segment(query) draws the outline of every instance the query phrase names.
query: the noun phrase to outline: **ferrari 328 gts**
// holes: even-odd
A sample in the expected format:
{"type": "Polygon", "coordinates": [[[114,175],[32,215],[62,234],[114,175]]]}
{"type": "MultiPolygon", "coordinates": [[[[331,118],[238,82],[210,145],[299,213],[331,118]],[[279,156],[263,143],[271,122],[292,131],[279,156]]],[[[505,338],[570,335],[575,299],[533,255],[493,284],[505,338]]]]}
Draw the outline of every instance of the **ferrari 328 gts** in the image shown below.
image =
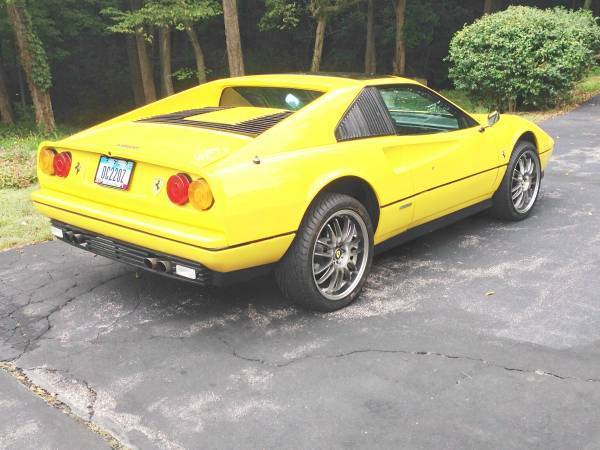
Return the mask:
{"type": "Polygon", "coordinates": [[[529,216],[537,200],[544,169],[553,151],[553,140],[537,126],[517,116],[493,113],[488,116],[471,114],[416,81],[395,77],[357,77],[332,75],[264,75],[216,80],[143,107],[57,142],[42,142],[38,152],[38,172],[41,188],[32,194],[36,208],[52,219],[53,235],[79,248],[157,273],[202,285],[221,284],[274,269],[277,282],[286,297],[311,309],[331,312],[356,300],[368,276],[374,253],[485,209],[503,220],[520,220],[529,216]]]}

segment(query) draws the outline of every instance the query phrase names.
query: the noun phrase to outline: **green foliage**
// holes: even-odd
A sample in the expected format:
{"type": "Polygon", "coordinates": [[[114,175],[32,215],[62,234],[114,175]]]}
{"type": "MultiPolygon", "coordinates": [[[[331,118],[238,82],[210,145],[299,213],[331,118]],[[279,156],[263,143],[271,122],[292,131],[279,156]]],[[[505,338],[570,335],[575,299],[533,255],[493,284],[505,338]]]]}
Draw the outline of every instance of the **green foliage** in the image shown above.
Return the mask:
{"type": "MultiPolygon", "coordinates": [[[[173,72],[173,77],[178,81],[197,80],[198,76],[198,71],[194,69],[187,67],[183,67],[173,72]]],[[[211,73],[210,69],[205,69],[205,74],[208,75],[211,73]]]]}
{"type": "Polygon", "coordinates": [[[101,13],[113,20],[114,24],[108,27],[109,31],[115,33],[133,33],[145,26],[163,26],[172,27],[182,30],[191,25],[222,13],[220,5],[216,0],[147,0],[139,10],[129,11],[124,11],[114,7],[105,8],[101,13]]]}
{"type": "Polygon", "coordinates": [[[594,62],[594,56],[600,48],[600,28],[589,11],[571,11],[561,8],[543,10],[527,7],[510,7],[505,11],[485,16],[458,32],[451,41],[448,59],[451,65],[449,74],[457,89],[465,90],[473,99],[490,107],[514,109],[516,105],[545,108],[554,106],[567,99],[576,81],[582,77],[594,62]]]}
{"type": "Polygon", "coordinates": [[[34,30],[29,12],[22,2],[19,6],[22,12],[23,24],[25,29],[27,44],[31,56],[32,70],[31,74],[33,83],[42,91],[48,91],[52,85],[52,79],[49,62],[42,42],[34,30]]]}
{"type": "Polygon", "coordinates": [[[260,20],[259,23],[259,28],[261,31],[282,30],[289,30],[295,28],[300,22],[300,18],[302,6],[296,2],[292,2],[285,0],[265,0],[266,12],[260,20]]]}
{"type": "Polygon", "coordinates": [[[404,33],[407,47],[414,48],[421,46],[428,46],[433,40],[434,34],[433,32],[439,21],[439,16],[437,15],[431,2],[414,2],[408,1],[407,6],[404,33]]]}

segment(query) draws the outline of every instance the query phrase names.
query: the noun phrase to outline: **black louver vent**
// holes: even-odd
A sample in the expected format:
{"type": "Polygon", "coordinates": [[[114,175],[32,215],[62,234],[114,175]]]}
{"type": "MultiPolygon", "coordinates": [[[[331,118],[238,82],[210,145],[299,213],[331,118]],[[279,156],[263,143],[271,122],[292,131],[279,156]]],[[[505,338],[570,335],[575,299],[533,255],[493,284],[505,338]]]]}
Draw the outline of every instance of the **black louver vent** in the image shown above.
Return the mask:
{"type": "Polygon", "coordinates": [[[367,87],[361,92],[347,112],[337,128],[335,134],[338,141],[342,141],[370,137],[392,135],[396,133],[394,125],[375,87],[367,87]]]}
{"type": "Polygon", "coordinates": [[[286,111],[260,117],[232,124],[194,120],[189,120],[185,118],[209,112],[216,111],[226,108],[202,108],[202,109],[183,111],[138,120],[138,122],[168,124],[210,129],[250,135],[256,136],[261,134],[277,124],[284,119],[290,116],[294,112],[286,111]]]}
{"type": "Polygon", "coordinates": [[[205,107],[203,108],[192,109],[181,111],[175,112],[167,114],[159,115],[146,118],[139,120],[139,122],[151,122],[184,119],[184,118],[194,116],[227,109],[229,107],[205,107]]]}

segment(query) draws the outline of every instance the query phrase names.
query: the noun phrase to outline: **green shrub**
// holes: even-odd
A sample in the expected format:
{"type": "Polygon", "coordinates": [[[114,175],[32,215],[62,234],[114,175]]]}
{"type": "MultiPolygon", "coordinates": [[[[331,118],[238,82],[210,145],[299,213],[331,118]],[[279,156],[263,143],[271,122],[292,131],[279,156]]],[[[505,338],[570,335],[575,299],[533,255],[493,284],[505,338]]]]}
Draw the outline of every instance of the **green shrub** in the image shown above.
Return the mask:
{"type": "Polygon", "coordinates": [[[568,99],[575,82],[582,77],[594,62],[594,57],[600,49],[600,28],[589,11],[571,11],[561,8],[542,10],[530,7],[514,6],[504,11],[485,16],[458,32],[451,41],[448,59],[451,65],[449,74],[457,89],[465,90],[473,100],[482,103],[491,108],[514,110],[517,106],[540,108],[552,107],[568,99]]]}

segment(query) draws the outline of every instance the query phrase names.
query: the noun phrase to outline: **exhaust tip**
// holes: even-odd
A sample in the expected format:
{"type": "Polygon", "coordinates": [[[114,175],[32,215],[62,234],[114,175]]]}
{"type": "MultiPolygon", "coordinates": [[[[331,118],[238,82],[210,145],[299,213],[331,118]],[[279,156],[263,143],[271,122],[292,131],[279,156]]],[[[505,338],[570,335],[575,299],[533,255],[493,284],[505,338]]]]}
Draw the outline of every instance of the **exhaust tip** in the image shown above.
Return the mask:
{"type": "Polygon", "coordinates": [[[86,241],[83,235],[79,233],[75,233],[72,237],[73,241],[78,244],[81,244],[86,241]]]}
{"type": "Polygon", "coordinates": [[[158,271],[162,272],[166,272],[168,273],[172,271],[172,263],[169,261],[158,261],[156,268],[158,271]]]}
{"type": "Polygon", "coordinates": [[[145,266],[150,269],[156,270],[157,268],[158,263],[158,259],[154,258],[145,258],[143,262],[144,262],[145,266]]]}
{"type": "Polygon", "coordinates": [[[73,231],[65,231],[63,234],[64,238],[68,241],[73,243],[74,235],[73,231]]]}

